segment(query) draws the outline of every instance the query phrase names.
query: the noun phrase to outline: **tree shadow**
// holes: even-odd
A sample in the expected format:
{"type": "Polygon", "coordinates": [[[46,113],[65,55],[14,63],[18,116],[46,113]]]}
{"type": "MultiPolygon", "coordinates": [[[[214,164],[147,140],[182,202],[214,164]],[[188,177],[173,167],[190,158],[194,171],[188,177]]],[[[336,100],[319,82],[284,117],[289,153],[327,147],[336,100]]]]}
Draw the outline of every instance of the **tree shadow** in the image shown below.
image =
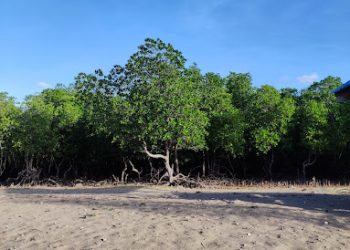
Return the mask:
{"type": "Polygon", "coordinates": [[[125,186],[123,187],[116,187],[100,188],[102,187],[94,188],[89,187],[83,188],[57,188],[59,189],[53,188],[9,188],[5,189],[7,193],[11,194],[28,195],[55,195],[53,194],[60,195],[98,195],[119,194],[123,194],[133,192],[143,187],[141,186],[125,186]]]}
{"type": "Polygon", "coordinates": [[[216,200],[239,204],[243,202],[245,206],[249,206],[257,211],[268,210],[272,213],[269,215],[273,217],[278,216],[273,213],[285,213],[286,218],[290,217],[294,219],[304,221],[304,219],[309,220],[311,218],[298,218],[301,214],[302,211],[308,211],[310,215],[313,214],[323,217],[323,222],[327,220],[332,220],[337,227],[344,227],[349,228],[350,218],[350,195],[344,194],[305,193],[299,192],[288,192],[284,193],[280,192],[204,192],[191,193],[183,192],[178,194],[179,198],[190,200],[212,201],[216,200]],[[340,221],[347,221],[344,223],[340,221]]]}
{"type": "Polygon", "coordinates": [[[188,216],[194,218],[203,216],[218,220],[224,220],[238,218],[242,219],[250,217],[264,221],[269,219],[288,220],[296,222],[310,223],[316,225],[324,225],[325,220],[329,223],[328,227],[350,229],[350,196],[342,194],[323,194],[301,193],[255,192],[251,193],[245,192],[183,192],[133,187],[117,187],[115,188],[49,189],[42,188],[36,189],[10,188],[5,191],[13,197],[12,202],[21,203],[37,203],[42,202],[47,204],[62,205],[76,205],[88,208],[96,208],[107,211],[118,209],[141,212],[147,214],[163,216],[172,216],[181,219],[188,216]]]}
{"type": "Polygon", "coordinates": [[[251,192],[247,193],[243,192],[204,192],[190,193],[184,192],[178,194],[179,198],[191,200],[208,200],[237,201],[237,200],[257,204],[275,205],[282,207],[301,208],[299,209],[323,212],[337,215],[350,217],[350,195],[342,194],[305,193],[300,193],[296,192],[292,193],[270,192],[251,192]]]}

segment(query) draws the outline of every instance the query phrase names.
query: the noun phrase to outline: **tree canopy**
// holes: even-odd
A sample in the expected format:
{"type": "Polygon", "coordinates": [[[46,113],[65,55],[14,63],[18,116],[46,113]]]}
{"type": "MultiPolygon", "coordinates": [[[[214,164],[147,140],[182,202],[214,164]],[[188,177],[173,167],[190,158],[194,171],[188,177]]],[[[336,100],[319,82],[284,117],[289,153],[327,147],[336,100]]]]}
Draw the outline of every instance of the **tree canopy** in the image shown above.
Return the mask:
{"type": "Polygon", "coordinates": [[[22,183],[48,178],[76,178],[95,179],[117,177],[123,182],[129,179],[141,179],[158,182],[164,180],[173,183],[186,176],[193,177],[202,176],[240,178],[300,178],[300,172],[304,180],[312,176],[323,178],[349,178],[350,104],[337,103],[332,91],[342,83],[340,78],[330,76],[301,90],[291,88],[277,89],[271,85],[255,85],[249,73],[230,72],[226,77],[212,72],[202,72],[196,64],[188,66],[184,55],[170,44],[158,39],[147,38],[130,57],[124,65],[116,65],[106,74],[100,68],[92,73],[79,73],[71,86],[60,85],[29,96],[20,105],[6,93],[0,92],[0,178],[17,180],[22,183]]]}

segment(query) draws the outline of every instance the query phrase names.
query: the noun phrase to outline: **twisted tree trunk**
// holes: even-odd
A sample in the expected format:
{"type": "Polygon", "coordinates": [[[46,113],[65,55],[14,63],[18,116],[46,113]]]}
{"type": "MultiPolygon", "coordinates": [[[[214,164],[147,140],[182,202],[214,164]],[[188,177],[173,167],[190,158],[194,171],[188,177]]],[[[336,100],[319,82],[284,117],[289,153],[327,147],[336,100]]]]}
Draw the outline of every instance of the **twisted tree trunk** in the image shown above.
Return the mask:
{"type": "Polygon", "coordinates": [[[302,165],[303,181],[306,181],[306,168],[315,164],[317,160],[317,155],[314,156],[314,159],[310,159],[312,158],[311,152],[310,154],[309,152],[308,159],[305,160],[302,165]]]}
{"type": "Polygon", "coordinates": [[[124,179],[126,179],[125,175],[127,170],[127,162],[125,158],[123,156],[124,169],[122,170],[121,177],[121,182],[124,183],[127,181],[124,179]]]}
{"type": "Polygon", "coordinates": [[[141,171],[138,170],[132,162],[130,159],[129,161],[128,161],[131,167],[132,167],[131,171],[136,173],[138,176],[138,181],[140,181],[140,177],[142,172],[142,168],[141,171]]]}
{"type": "Polygon", "coordinates": [[[173,183],[174,181],[174,170],[170,163],[170,152],[169,145],[166,141],[165,146],[165,154],[154,154],[148,151],[146,144],[144,142],[144,152],[151,158],[157,159],[161,159],[164,161],[165,169],[166,169],[169,180],[169,183],[173,183]]]}

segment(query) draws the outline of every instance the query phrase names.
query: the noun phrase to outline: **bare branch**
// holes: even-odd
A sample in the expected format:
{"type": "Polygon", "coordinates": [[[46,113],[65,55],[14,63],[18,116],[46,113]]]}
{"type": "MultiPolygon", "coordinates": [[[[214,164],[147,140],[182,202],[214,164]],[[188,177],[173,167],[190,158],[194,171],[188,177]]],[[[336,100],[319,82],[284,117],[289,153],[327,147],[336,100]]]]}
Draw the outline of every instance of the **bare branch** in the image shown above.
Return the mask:
{"type": "Polygon", "coordinates": [[[309,165],[314,165],[316,162],[318,158],[317,154],[316,156],[315,154],[313,161],[309,163],[311,164],[309,165]]]}
{"type": "Polygon", "coordinates": [[[130,159],[129,162],[129,163],[132,168],[132,171],[136,173],[137,173],[138,177],[139,181],[140,180],[140,176],[142,172],[142,170],[140,171],[137,169],[136,169],[134,165],[131,161],[130,159]]]}
{"type": "Polygon", "coordinates": [[[152,154],[152,153],[148,151],[146,144],[144,144],[144,151],[148,156],[152,158],[159,159],[167,160],[167,157],[165,155],[159,154],[152,154]]]}

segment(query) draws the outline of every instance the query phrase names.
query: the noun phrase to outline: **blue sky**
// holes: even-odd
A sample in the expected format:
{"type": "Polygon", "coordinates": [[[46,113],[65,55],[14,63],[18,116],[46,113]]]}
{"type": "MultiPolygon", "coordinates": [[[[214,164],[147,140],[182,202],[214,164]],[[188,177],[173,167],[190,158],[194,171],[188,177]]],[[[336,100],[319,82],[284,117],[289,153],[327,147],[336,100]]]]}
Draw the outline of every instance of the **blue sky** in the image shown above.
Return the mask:
{"type": "Polygon", "coordinates": [[[224,76],[229,72],[251,72],[255,86],[270,84],[278,88],[289,86],[299,88],[303,88],[313,81],[321,79],[328,75],[340,76],[343,81],[350,80],[350,0],[295,0],[291,1],[271,0],[156,0],[142,1],[130,0],[126,1],[108,0],[0,0],[0,91],[5,91],[21,100],[26,95],[36,93],[57,83],[70,84],[79,72],[92,72],[98,68],[108,71],[114,64],[124,64],[128,58],[147,37],[158,38],[171,43],[184,54],[190,64],[195,62],[204,72],[211,71],[219,73],[224,76]]]}

